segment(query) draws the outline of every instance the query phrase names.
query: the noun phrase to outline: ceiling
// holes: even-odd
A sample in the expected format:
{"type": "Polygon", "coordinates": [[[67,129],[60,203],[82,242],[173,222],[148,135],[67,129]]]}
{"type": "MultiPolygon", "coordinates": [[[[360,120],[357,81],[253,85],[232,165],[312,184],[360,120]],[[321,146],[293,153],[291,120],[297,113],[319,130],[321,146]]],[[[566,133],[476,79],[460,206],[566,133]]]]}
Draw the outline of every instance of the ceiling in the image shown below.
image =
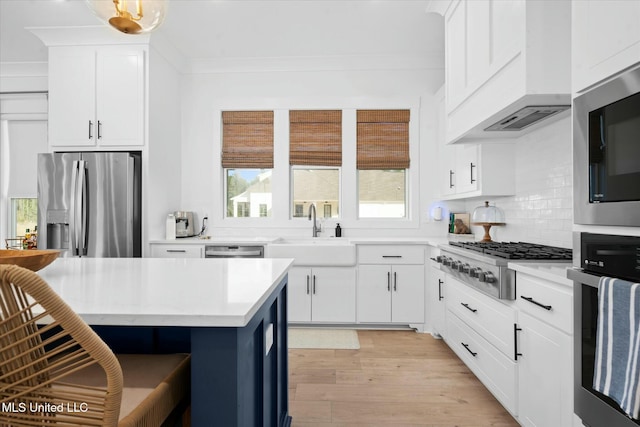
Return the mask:
{"type": "MultiPolygon", "coordinates": [[[[287,0],[283,1],[269,0],[171,0],[165,21],[157,31],[174,45],[188,60],[267,57],[272,58],[342,56],[394,56],[426,58],[443,52],[444,40],[442,17],[425,11],[429,0],[287,0]]],[[[24,27],[100,25],[99,21],[88,8],[83,0],[0,0],[0,62],[42,62],[47,60],[47,51],[41,41],[24,27]]]]}

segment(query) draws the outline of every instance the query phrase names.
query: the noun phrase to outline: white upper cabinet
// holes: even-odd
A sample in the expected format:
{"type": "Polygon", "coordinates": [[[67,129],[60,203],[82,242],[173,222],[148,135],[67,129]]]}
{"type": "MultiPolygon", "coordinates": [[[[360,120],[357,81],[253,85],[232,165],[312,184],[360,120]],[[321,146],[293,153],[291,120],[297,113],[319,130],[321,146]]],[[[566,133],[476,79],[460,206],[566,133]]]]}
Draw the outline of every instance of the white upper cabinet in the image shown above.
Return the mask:
{"type": "Polygon", "coordinates": [[[484,131],[487,127],[508,117],[525,106],[570,104],[570,53],[571,3],[567,0],[548,2],[525,0],[453,0],[445,13],[445,75],[446,97],[446,139],[447,143],[500,138],[512,138],[540,126],[533,125],[518,131],[484,131]]]}
{"type": "Polygon", "coordinates": [[[51,146],[60,147],[127,147],[144,145],[145,57],[144,48],[132,46],[102,46],[98,47],[86,46],[50,47],[49,54],[49,141],[51,146]]]}
{"type": "Polygon", "coordinates": [[[640,62],[640,1],[616,0],[599,1],[573,1],[572,6],[572,50],[573,70],[572,79],[574,92],[579,92],[631,66],[640,62]]]}
{"type": "Polygon", "coordinates": [[[472,143],[451,145],[446,143],[445,136],[445,117],[444,96],[441,89],[435,94],[438,105],[437,111],[438,129],[438,178],[441,197],[445,199],[455,199],[486,196],[505,196],[515,194],[515,146],[510,143],[492,143],[476,144],[472,143]]]}

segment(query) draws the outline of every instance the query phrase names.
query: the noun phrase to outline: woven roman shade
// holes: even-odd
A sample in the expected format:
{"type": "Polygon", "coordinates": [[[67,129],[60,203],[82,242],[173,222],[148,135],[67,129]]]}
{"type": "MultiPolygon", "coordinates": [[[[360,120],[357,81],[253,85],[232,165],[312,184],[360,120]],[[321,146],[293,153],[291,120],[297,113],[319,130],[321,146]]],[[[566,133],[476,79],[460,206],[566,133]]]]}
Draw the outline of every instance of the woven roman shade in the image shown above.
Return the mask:
{"type": "Polygon", "coordinates": [[[342,114],[340,110],[293,110],[289,112],[290,120],[290,165],[333,166],[341,166],[342,162],[342,114]]]}
{"type": "Polygon", "coordinates": [[[409,152],[409,128],[410,110],[357,110],[357,169],[407,169],[410,163],[409,152]]]}
{"type": "Polygon", "coordinates": [[[222,168],[253,168],[268,169],[273,168],[274,118],[273,111],[223,111],[222,116],[223,129],[222,150],[222,168]]]}

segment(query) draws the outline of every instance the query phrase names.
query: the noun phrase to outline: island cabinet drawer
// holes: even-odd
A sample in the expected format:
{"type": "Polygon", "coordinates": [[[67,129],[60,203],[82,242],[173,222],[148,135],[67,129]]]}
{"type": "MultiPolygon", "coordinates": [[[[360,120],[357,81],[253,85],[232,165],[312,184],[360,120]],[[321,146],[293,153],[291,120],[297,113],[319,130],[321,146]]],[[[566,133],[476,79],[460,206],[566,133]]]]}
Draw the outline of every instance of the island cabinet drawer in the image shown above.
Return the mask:
{"type": "Polygon", "coordinates": [[[199,245],[190,245],[168,244],[151,244],[151,257],[158,258],[203,258],[203,246],[199,245]]]}
{"type": "Polygon", "coordinates": [[[447,279],[447,308],[468,324],[487,340],[506,355],[514,355],[514,325],[516,321],[516,313],[514,308],[479,292],[462,283],[448,274],[447,279]]]}
{"type": "Polygon", "coordinates": [[[426,247],[421,245],[358,245],[358,263],[363,264],[425,264],[425,253],[426,247]]]}
{"type": "Polygon", "coordinates": [[[567,333],[572,334],[573,328],[573,290],[569,287],[555,283],[526,274],[522,274],[518,272],[516,276],[516,303],[518,309],[531,315],[567,333]]]}
{"type": "Polygon", "coordinates": [[[444,339],[449,346],[494,395],[512,414],[516,415],[517,409],[516,400],[517,394],[517,365],[514,361],[500,352],[455,315],[450,312],[447,318],[447,331],[444,339]]]}

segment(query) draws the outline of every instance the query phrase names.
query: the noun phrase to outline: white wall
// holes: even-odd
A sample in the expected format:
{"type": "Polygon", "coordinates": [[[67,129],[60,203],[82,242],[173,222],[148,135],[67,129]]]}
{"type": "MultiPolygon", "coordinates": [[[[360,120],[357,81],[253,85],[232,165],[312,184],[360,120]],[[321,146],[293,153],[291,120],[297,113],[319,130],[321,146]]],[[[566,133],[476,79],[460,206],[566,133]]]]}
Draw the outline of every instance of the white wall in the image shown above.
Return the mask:
{"type": "MultiPolygon", "coordinates": [[[[344,236],[370,235],[373,230],[378,235],[405,236],[446,234],[446,224],[430,221],[428,210],[436,198],[437,185],[434,181],[436,167],[435,114],[433,94],[442,83],[443,69],[411,69],[379,70],[269,71],[260,72],[208,73],[186,75],[183,80],[182,129],[182,175],[183,189],[180,209],[196,211],[200,217],[205,213],[209,214],[209,235],[307,235],[311,226],[305,222],[293,228],[282,222],[267,221],[258,226],[229,225],[211,213],[223,211],[218,206],[223,200],[218,156],[212,143],[217,128],[215,111],[225,105],[235,107],[280,109],[297,108],[345,108],[356,105],[360,108],[383,104],[387,100],[394,105],[405,98],[408,106],[412,103],[419,106],[419,123],[414,130],[419,133],[419,157],[412,160],[412,167],[418,167],[419,177],[414,183],[415,196],[411,203],[417,203],[417,217],[410,228],[397,226],[397,222],[378,223],[372,228],[346,225],[344,236]]],[[[354,198],[355,194],[342,194],[343,199],[354,198]]]]}
{"type": "MultiPolygon", "coordinates": [[[[571,248],[572,244],[573,213],[572,208],[572,158],[571,117],[566,117],[536,131],[516,139],[516,192],[515,196],[490,199],[491,204],[495,204],[505,211],[506,226],[492,227],[491,234],[494,241],[520,241],[571,248]]],[[[481,200],[467,201],[467,208],[471,213],[475,207],[482,204],[481,200]]],[[[485,233],[481,227],[471,227],[479,239],[485,233]]]]}

